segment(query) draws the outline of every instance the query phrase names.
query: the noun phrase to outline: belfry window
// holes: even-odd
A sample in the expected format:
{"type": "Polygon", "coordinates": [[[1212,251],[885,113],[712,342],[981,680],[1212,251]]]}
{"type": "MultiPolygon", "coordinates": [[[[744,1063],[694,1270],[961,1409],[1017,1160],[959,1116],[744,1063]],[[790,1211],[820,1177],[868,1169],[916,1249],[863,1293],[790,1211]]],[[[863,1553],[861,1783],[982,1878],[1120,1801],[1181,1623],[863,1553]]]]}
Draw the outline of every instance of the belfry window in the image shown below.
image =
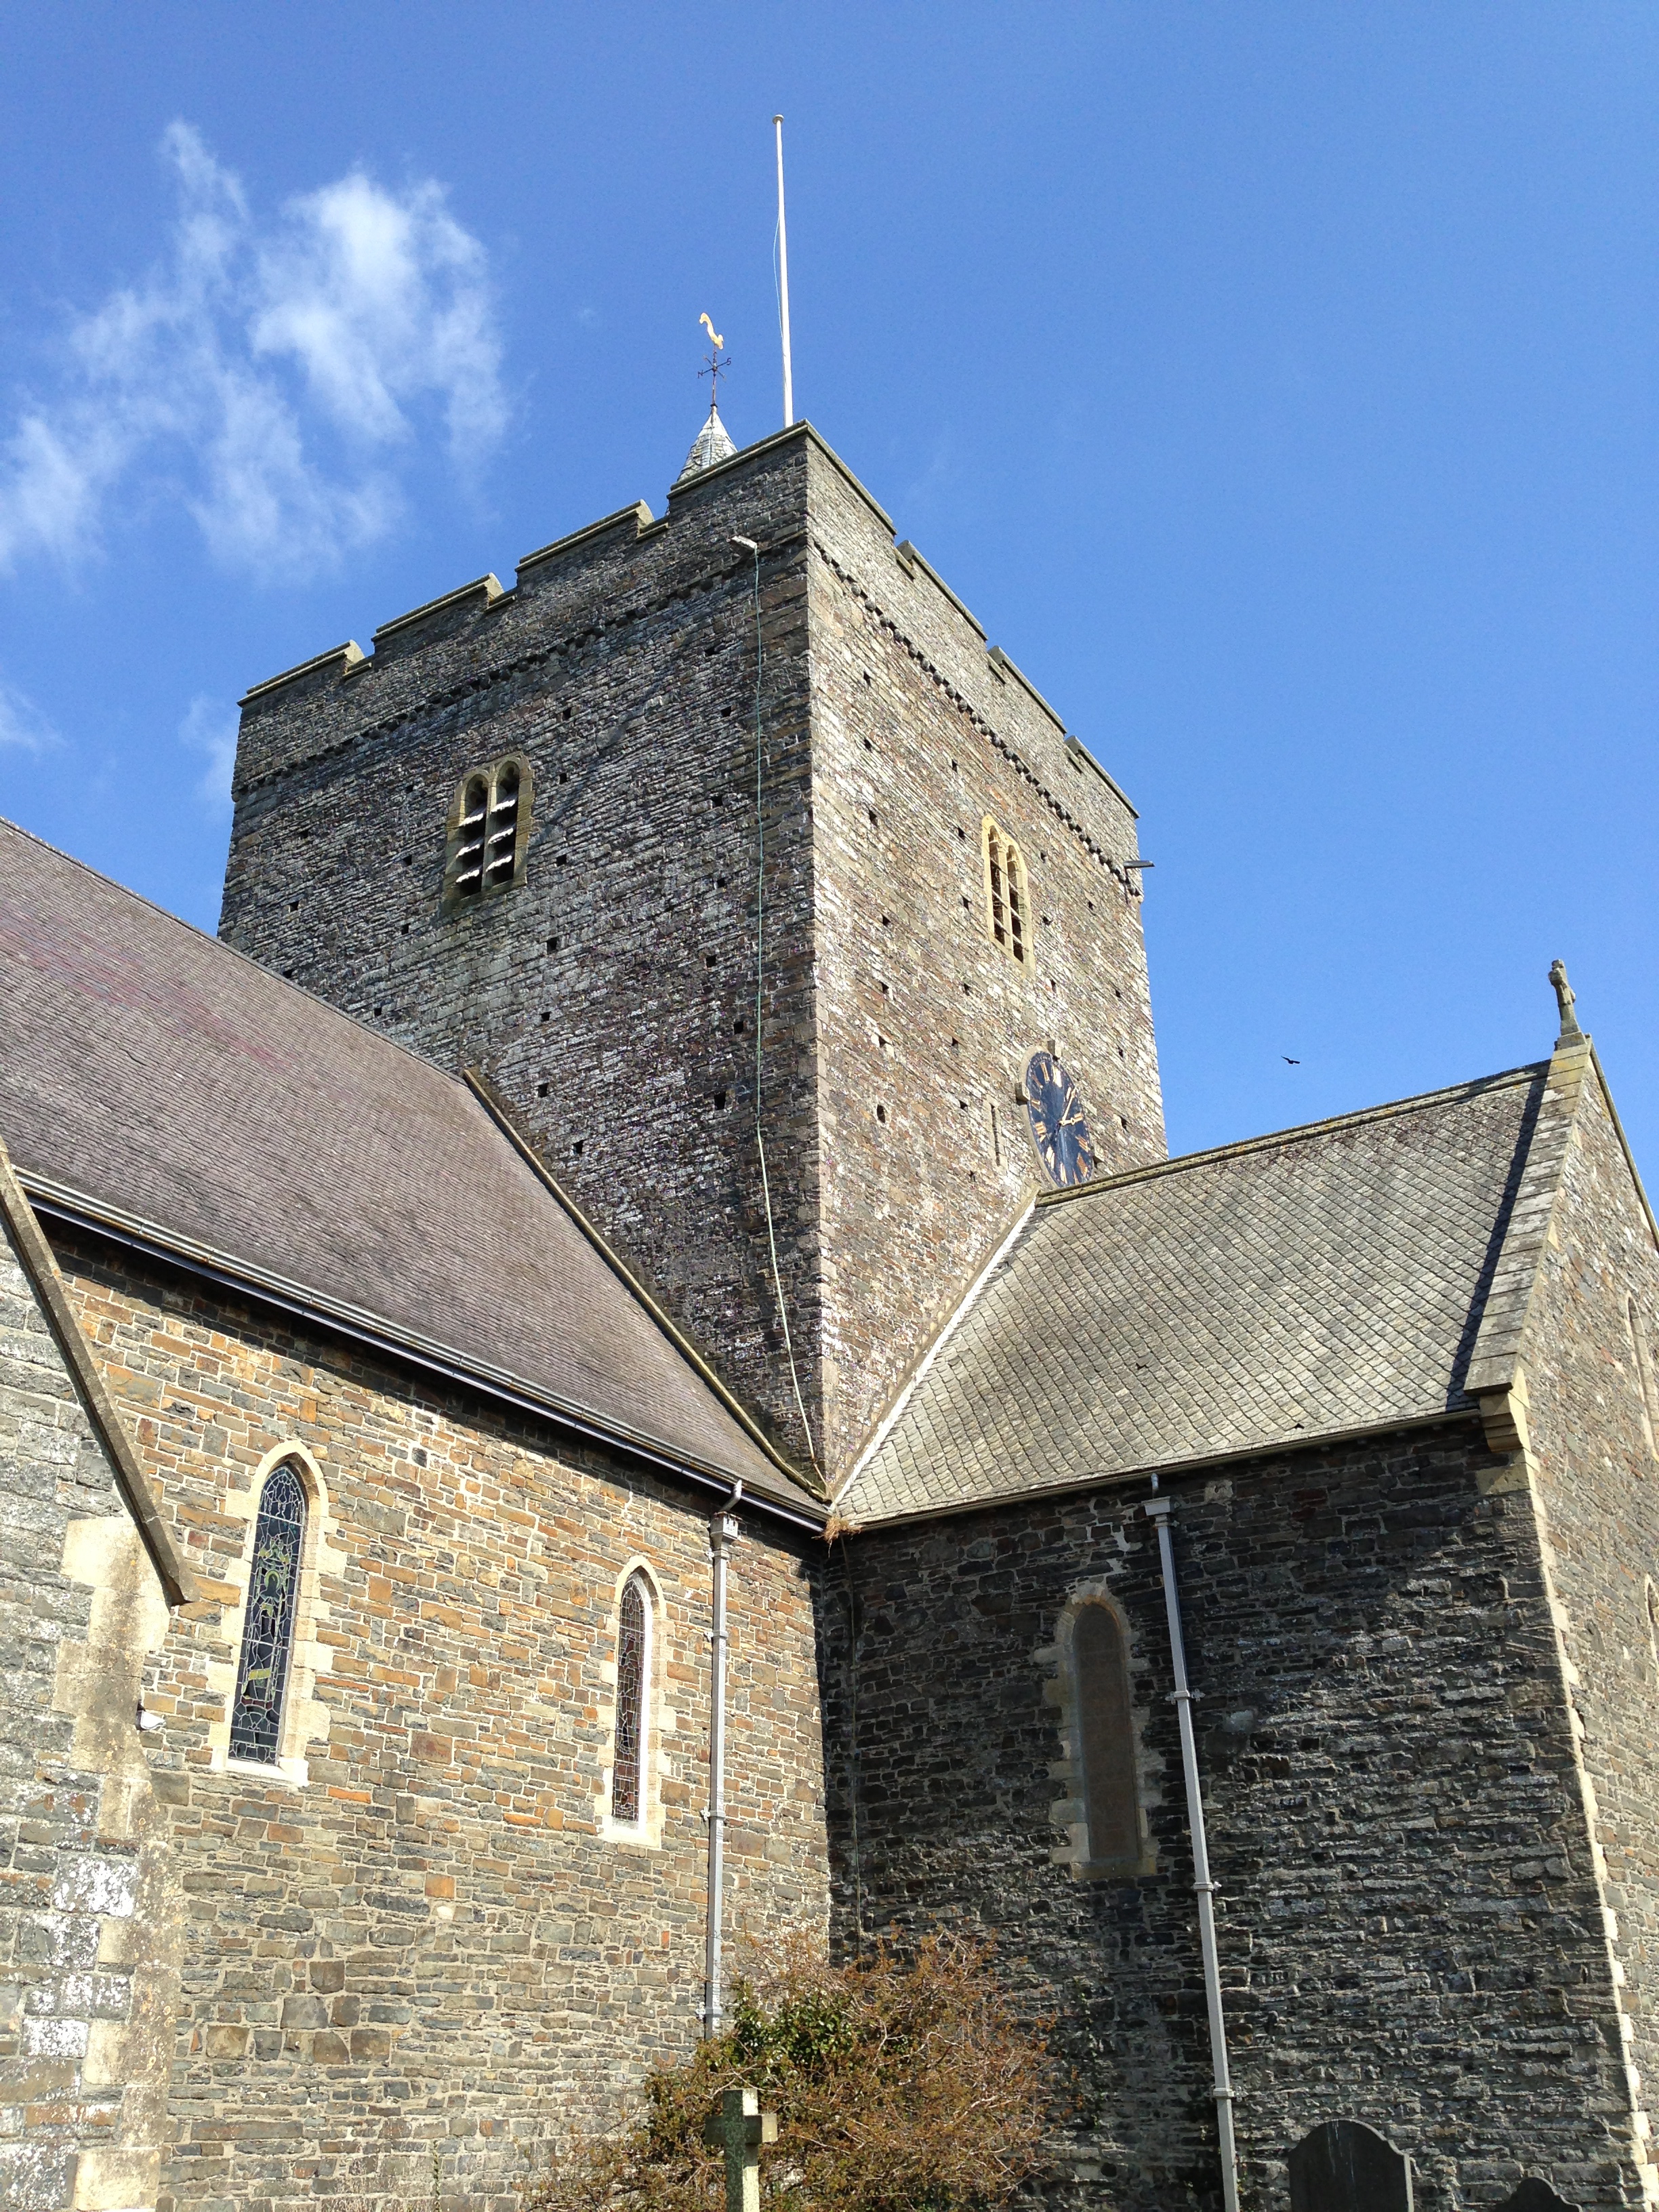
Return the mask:
{"type": "Polygon", "coordinates": [[[506,890],[524,878],[532,777],[526,763],[517,756],[505,757],[489,769],[476,770],[463,780],[452,808],[448,828],[444,887],[444,908],[452,911],[490,894],[506,890]]]}
{"type": "Polygon", "coordinates": [[[1024,863],[1018,848],[988,816],[981,824],[986,919],[992,941],[1020,967],[1031,965],[1030,899],[1024,863]]]}
{"type": "Polygon", "coordinates": [[[497,769],[490,796],[483,859],[483,878],[485,889],[504,887],[513,880],[516,850],[520,778],[517,763],[508,760],[497,769]]]}
{"type": "Polygon", "coordinates": [[[486,838],[489,808],[489,782],[483,776],[469,779],[464,793],[453,880],[456,895],[464,897],[477,896],[483,887],[486,838]]]}
{"type": "Polygon", "coordinates": [[[650,1672],[650,1608],[643,1577],[635,1573],[624,1585],[619,1609],[617,1655],[617,1697],[611,1781],[611,1817],[617,1822],[635,1826],[642,1818],[647,1725],[647,1698],[650,1672]]]}
{"type": "Polygon", "coordinates": [[[307,1498],[295,1466],[284,1462],[274,1469],[265,1481],[258,1514],[230,1735],[230,1756],[273,1765],[278,1760],[283,1716],[294,1638],[305,1535],[307,1498]]]}
{"type": "Polygon", "coordinates": [[[1101,1870],[1135,1865],[1141,1855],[1133,1725],[1124,1637],[1117,1614],[1105,1603],[1088,1602],[1079,1607],[1073,1626],[1071,1654],[1089,1866],[1101,1870]]]}

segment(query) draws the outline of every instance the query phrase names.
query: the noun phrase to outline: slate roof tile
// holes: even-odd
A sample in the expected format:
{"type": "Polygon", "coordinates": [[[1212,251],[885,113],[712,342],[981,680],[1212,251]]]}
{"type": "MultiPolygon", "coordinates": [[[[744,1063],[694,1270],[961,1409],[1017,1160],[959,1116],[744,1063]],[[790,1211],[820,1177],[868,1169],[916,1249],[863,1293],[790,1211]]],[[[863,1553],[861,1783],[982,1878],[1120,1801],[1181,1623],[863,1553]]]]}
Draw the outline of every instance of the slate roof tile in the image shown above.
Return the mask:
{"type": "Polygon", "coordinates": [[[837,1501],[845,1518],[860,1524],[1432,1415],[1465,1405],[1464,1376],[1543,1096],[1547,1062],[1364,1113],[1136,1171],[1043,1201],[957,1321],[837,1501]]]}

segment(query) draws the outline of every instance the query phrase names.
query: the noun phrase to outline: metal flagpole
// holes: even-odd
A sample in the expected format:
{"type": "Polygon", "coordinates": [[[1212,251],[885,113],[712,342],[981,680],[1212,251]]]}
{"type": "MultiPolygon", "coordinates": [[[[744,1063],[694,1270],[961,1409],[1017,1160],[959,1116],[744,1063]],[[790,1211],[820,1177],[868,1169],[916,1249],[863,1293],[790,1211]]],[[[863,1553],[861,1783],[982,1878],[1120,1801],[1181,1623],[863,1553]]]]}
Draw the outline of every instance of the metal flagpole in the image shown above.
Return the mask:
{"type": "Polygon", "coordinates": [[[790,322],[782,139],[782,115],[774,115],[776,145],[778,209],[777,222],[782,361],[784,427],[790,427],[794,420],[791,357],[790,322]]]}

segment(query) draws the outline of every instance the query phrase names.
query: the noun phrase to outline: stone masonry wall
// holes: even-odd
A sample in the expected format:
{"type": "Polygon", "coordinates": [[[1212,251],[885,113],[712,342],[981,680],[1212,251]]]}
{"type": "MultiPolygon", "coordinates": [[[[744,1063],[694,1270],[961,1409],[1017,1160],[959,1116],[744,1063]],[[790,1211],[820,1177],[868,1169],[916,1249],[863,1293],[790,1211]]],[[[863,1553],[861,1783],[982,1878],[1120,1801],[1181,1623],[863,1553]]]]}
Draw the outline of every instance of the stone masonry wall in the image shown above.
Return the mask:
{"type": "MultiPolygon", "coordinates": [[[[1611,1973],[1529,1498],[1490,1487],[1504,1473],[1471,1420],[1237,1464],[1175,1486],[1174,1528],[1215,1876],[1246,2206],[1283,2208],[1287,2149],[1322,2119],[1357,2117],[1410,2152],[1422,2212],[1496,2207],[1525,2172],[1544,2176],[1585,2212],[1639,2203],[1611,1973]]],[[[825,1580],[826,1712],[840,1939],[945,1920],[995,1930],[1007,1968],[1036,2008],[1056,2014],[1055,2046],[1076,2087],[1054,2203],[1135,2212],[1218,2203],[1208,2056],[1186,1817],[1156,1542],[1139,1484],[851,1536],[825,1580]],[[1110,1592],[1128,1620],[1132,1683],[1154,1873],[1087,1883],[1060,1862],[1057,1804],[1070,1793],[1057,1727],[1055,1626],[1069,1594],[1088,1582],[1110,1592]]]]}
{"type": "Polygon", "coordinates": [[[446,1065],[483,1064],[562,1180],[794,1455],[805,1460],[769,1272],[754,1133],[754,641],[747,560],[727,542],[735,532],[772,544],[765,597],[769,977],[763,1017],[770,1166],[781,1269],[809,1389],[818,1355],[804,612],[804,460],[797,444],[676,503],[670,522],[635,509],[520,565],[516,589],[489,602],[482,592],[378,635],[374,657],[254,696],[245,707],[221,934],[244,951],[446,1065]],[[446,820],[459,781],[511,751],[526,758],[534,775],[526,872],[515,889],[442,913],[446,820]]]}
{"type": "Polygon", "coordinates": [[[1651,1437],[1659,1404],[1650,1414],[1626,1305],[1634,1298],[1649,1349],[1659,1342],[1659,1255],[1600,1083],[1588,1066],[1528,1322],[1524,1349],[1534,1480],[1562,1638],[1574,1721],[1604,1876],[1607,1941],[1622,1984],[1620,1996],[1632,2063],[1632,2104],[1650,2114],[1659,2083],[1659,1466],[1651,1437]]]}
{"type": "Polygon", "coordinates": [[[221,933],[247,953],[448,1065],[482,1060],[573,1192],[793,1455],[805,1456],[771,1277],[755,1132],[755,641],[751,564],[733,536],[761,544],[765,851],[764,1121],[779,1261],[813,1448],[833,1474],[1013,1215],[1033,1161],[1013,1089],[1018,1046],[1055,1037],[1079,1063],[1108,1158],[1157,1157],[1163,1139],[1133,875],[1133,817],[925,570],[900,565],[887,522],[804,425],[672,491],[664,520],[634,509],[524,562],[510,592],[468,592],[379,632],[371,659],[331,659],[246,702],[221,933]],[[446,818],[462,776],[514,751],[535,776],[525,881],[457,914],[441,912],[446,818]],[[1024,841],[1037,905],[1038,977],[1028,985],[988,941],[981,915],[979,821],[991,811],[1024,841]],[[1001,1164],[990,1150],[988,1103],[1002,1106],[1001,1164]]]}
{"type": "MultiPolygon", "coordinates": [[[[138,1273],[92,1241],[64,1239],[69,1289],[204,1595],[174,1627],[148,1698],[167,1721],[156,1762],[185,1905],[184,1985],[161,2209],[270,2206],[391,2191],[425,2198],[439,2174],[447,2212],[508,2203],[546,2137],[580,2118],[609,2118],[647,2064],[696,2040],[701,1992],[708,1705],[708,1506],[595,1448],[585,1449],[208,1295],[188,1279],[138,1273]],[[317,1529],[295,1647],[291,1777],[228,1761],[227,1727],[259,1470],[290,1453],[302,1464],[317,1529]],[[657,1841],[626,1842],[609,1831],[607,1789],[620,1584],[641,1562],[660,1593],[653,1669],[657,1841]]],[[[827,1899],[812,1607],[801,1552],[749,1518],[732,1568],[728,1929],[823,1922],[827,1899]]]]}
{"type": "Polygon", "coordinates": [[[1014,675],[1001,672],[978,628],[920,564],[900,558],[885,521],[816,448],[810,454],[811,677],[826,1419],[834,1463],[845,1464],[1016,1218],[1037,1174],[1028,1117],[1015,1094],[1031,1053],[1051,1048],[1080,1083],[1103,1173],[1164,1158],[1166,1147],[1143,941],[1133,812],[1014,675]],[[1019,844],[1029,870],[1035,966],[1022,969],[988,940],[981,830],[988,814],[1019,844]],[[894,1327],[898,1287],[919,1311],[894,1327]]]}
{"type": "Polygon", "coordinates": [[[153,2204],[166,2133],[166,2092],[177,1990],[176,1900],[136,1717],[147,1654],[167,1633],[167,1605],[34,1288],[3,1228],[0,1228],[0,2202],[19,2212],[153,2204]]]}

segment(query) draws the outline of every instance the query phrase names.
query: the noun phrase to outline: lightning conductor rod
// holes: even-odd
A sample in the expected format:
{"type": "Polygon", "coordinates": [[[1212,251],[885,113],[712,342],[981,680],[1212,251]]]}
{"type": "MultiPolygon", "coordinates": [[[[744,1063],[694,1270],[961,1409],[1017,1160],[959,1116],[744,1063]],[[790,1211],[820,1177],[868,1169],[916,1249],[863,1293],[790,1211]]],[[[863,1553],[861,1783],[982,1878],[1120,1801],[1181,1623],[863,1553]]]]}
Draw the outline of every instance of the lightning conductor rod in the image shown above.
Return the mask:
{"type": "Polygon", "coordinates": [[[1238,2212],[1237,2167],[1233,2106],[1213,1910],[1214,1885],[1210,1872],[1203,1806],[1170,1528],[1171,1498],[1154,1496],[1144,1508],[1156,1525],[1170,1649],[1193,1859],[1203,1977],[1208,2020],[1224,2207],[1224,2212],[1238,2212]]]}
{"type": "Polygon", "coordinates": [[[777,114],[774,118],[776,147],[778,213],[777,217],[782,368],[784,428],[791,427],[795,418],[793,404],[793,390],[782,132],[783,116],[777,114]]]}

